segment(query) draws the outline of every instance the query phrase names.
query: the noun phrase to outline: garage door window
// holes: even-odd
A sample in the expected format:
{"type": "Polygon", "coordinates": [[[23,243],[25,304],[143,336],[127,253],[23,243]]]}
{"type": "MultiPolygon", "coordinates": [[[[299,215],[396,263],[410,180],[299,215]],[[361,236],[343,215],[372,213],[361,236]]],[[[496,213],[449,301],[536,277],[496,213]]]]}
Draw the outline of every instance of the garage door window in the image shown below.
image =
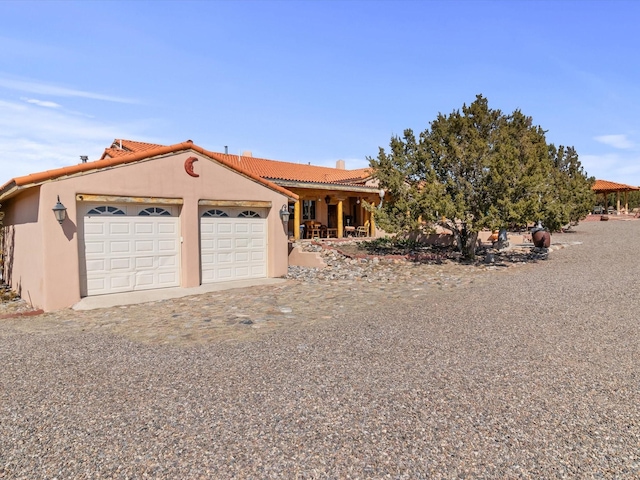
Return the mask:
{"type": "Polygon", "coordinates": [[[86,215],[125,215],[124,211],[118,208],[110,206],[99,206],[91,209],[86,215]]]}
{"type": "Polygon", "coordinates": [[[138,215],[143,216],[171,216],[171,213],[167,210],[163,208],[155,207],[150,207],[144,209],[140,211],[138,215]]]}
{"type": "Polygon", "coordinates": [[[254,211],[249,210],[241,212],[238,216],[240,218],[261,218],[260,214],[254,211]]]}
{"type": "Polygon", "coordinates": [[[205,217],[228,217],[228,214],[223,211],[215,209],[205,211],[202,216],[205,217]]]}

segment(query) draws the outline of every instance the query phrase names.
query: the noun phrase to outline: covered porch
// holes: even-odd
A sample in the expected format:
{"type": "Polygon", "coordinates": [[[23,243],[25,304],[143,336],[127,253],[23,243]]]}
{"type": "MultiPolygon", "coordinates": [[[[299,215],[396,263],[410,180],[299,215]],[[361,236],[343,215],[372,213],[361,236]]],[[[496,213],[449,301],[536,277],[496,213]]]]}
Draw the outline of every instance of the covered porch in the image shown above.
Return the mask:
{"type": "Polygon", "coordinates": [[[286,187],[299,196],[298,200],[289,204],[290,216],[289,227],[289,235],[292,239],[362,237],[374,237],[376,233],[375,215],[364,208],[364,202],[374,205],[379,205],[385,195],[378,187],[367,186],[324,184],[315,185],[293,186],[286,187]]]}

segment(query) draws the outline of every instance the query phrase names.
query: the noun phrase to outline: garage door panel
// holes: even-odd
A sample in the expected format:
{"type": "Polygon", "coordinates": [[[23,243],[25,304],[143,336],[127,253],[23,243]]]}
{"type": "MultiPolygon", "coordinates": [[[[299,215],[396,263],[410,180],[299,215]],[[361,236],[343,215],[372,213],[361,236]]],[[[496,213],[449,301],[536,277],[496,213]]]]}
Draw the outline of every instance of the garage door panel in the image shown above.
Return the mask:
{"type": "Polygon", "coordinates": [[[179,242],[179,219],[175,217],[153,217],[125,216],[94,215],[85,217],[84,231],[85,245],[84,255],[87,275],[86,282],[88,295],[94,295],[173,286],[179,286],[180,253],[179,242]]]}
{"type": "Polygon", "coordinates": [[[245,278],[249,277],[249,273],[250,271],[248,266],[237,266],[235,269],[235,274],[236,278],[245,278]]]}
{"type": "Polygon", "coordinates": [[[136,282],[136,286],[139,287],[148,287],[153,285],[154,283],[154,277],[153,273],[138,273],[140,274],[136,274],[135,280],[136,282]]]}
{"type": "Polygon", "coordinates": [[[85,253],[88,254],[104,254],[106,250],[105,248],[105,244],[103,242],[89,241],[85,241],[85,253]]]}
{"type": "Polygon", "coordinates": [[[260,248],[264,248],[266,244],[265,243],[265,238],[254,237],[250,239],[250,243],[249,247],[257,249],[260,248]]]}
{"type": "Polygon", "coordinates": [[[253,266],[251,269],[251,275],[254,276],[266,276],[266,269],[262,266],[253,266]]]}
{"type": "Polygon", "coordinates": [[[108,253],[131,253],[131,245],[129,241],[108,241],[108,253]]]}
{"type": "Polygon", "coordinates": [[[132,280],[130,275],[112,275],[109,280],[108,285],[109,290],[114,291],[114,290],[121,291],[127,291],[133,288],[132,280]]]}
{"type": "Polygon", "coordinates": [[[260,251],[253,251],[250,253],[251,257],[250,258],[252,262],[261,262],[265,260],[265,257],[264,252],[260,251]]]}
{"type": "Polygon", "coordinates": [[[250,258],[249,256],[249,252],[236,252],[234,256],[234,259],[236,263],[243,263],[248,262],[250,258]]]}
{"type": "Polygon", "coordinates": [[[230,238],[219,238],[221,239],[217,239],[217,249],[220,250],[224,250],[226,249],[231,250],[233,247],[233,240],[230,238]]]}
{"type": "Polygon", "coordinates": [[[225,222],[226,223],[221,223],[215,228],[216,232],[217,233],[222,235],[225,234],[231,234],[233,231],[233,227],[231,223],[225,222]]]}
{"type": "Polygon", "coordinates": [[[136,223],[134,227],[136,235],[153,235],[154,231],[154,225],[151,223],[136,223]]]}
{"type": "Polygon", "coordinates": [[[176,256],[159,256],[158,258],[157,256],[158,263],[158,267],[160,268],[164,267],[168,267],[172,268],[177,266],[176,256]]]}
{"type": "Polygon", "coordinates": [[[266,218],[256,218],[202,217],[201,222],[201,253],[202,283],[208,283],[226,281],[238,279],[266,277],[267,246],[266,237],[266,218]]]}
{"type": "Polygon", "coordinates": [[[237,223],[235,226],[235,233],[238,234],[245,235],[249,233],[250,231],[250,227],[247,223],[243,222],[244,223],[237,223]]]}
{"type": "Polygon", "coordinates": [[[177,241],[172,239],[170,240],[158,240],[157,244],[158,246],[158,253],[171,252],[176,252],[177,250],[177,241]]]}
{"type": "Polygon", "coordinates": [[[138,253],[146,253],[153,252],[156,243],[152,240],[137,240],[134,242],[135,252],[138,253]]]}
{"type": "MultiPolygon", "coordinates": [[[[130,258],[111,258],[108,263],[110,270],[127,270],[131,269],[132,262],[130,258]]],[[[107,268],[103,268],[102,271],[107,271],[107,268]]]]}
{"type": "Polygon", "coordinates": [[[135,269],[142,269],[153,268],[154,262],[154,258],[150,256],[146,257],[137,257],[134,259],[135,263],[135,269]]]}
{"type": "Polygon", "coordinates": [[[112,235],[130,235],[131,231],[131,226],[130,224],[118,222],[119,223],[113,223],[109,225],[109,233],[112,235]]]}
{"type": "Polygon", "coordinates": [[[215,227],[213,224],[207,223],[202,223],[201,226],[201,234],[210,234],[214,233],[215,229],[215,227]]]}
{"type": "Polygon", "coordinates": [[[90,278],[87,280],[87,284],[89,291],[102,291],[106,292],[107,288],[106,287],[106,283],[104,278],[90,278]]]}
{"type": "Polygon", "coordinates": [[[213,281],[228,280],[232,279],[233,277],[232,268],[228,267],[222,267],[217,270],[217,275],[212,276],[213,281]]]}
{"type": "Polygon", "coordinates": [[[251,233],[254,234],[260,234],[260,235],[265,233],[265,227],[264,223],[257,223],[257,222],[251,224],[251,233]]]}
{"type": "Polygon", "coordinates": [[[212,283],[214,280],[213,275],[213,271],[203,271],[202,274],[202,283],[212,283]]]}
{"type": "Polygon", "coordinates": [[[236,249],[243,248],[247,248],[249,245],[250,239],[248,238],[236,238],[235,241],[235,245],[234,245],[236,249]]]}
{"type": "Polygon", "coordinates": [[[105,231],[105,225],[103,224],[92,223],[88,224],[85,224],[85,236],[98,235],[103,235],[105,231]]]}
{"type": "Polygon", "coordinates": [[[174,236],[177,232],[177,225],[172,223],[163,223],[165,222],[158,224],[158,233],[162,235],[169,235],[174,236]]]}
{"type": "Polygon", "coordinates": [[[86,268],[88,272],[98,272],[105,271],[106,269],[106,261],[103,259],[97,259],[95,260],[91,260],[86,263],[87,268],[86,268]]]}
{"type": "Polygon", "coordinates": [[[230,264],[234,262],[234,255],[231,253],[218,253],[215,257],[217,261],[217,262],[214,263],[221,264],[230,264]]]}
{"type": "Polygon", "coordinates": [[[168,286],[173,283],[177,281],[177,274],[174,272],[165,272],[163,273],[159,273],[158,278],[160,284],[168,286]]]}

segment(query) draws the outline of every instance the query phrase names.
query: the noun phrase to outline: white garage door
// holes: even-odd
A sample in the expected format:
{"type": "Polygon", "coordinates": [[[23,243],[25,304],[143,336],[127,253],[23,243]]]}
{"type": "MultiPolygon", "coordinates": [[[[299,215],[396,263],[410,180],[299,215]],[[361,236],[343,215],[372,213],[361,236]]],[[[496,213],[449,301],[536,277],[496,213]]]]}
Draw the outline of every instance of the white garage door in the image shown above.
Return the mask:
{"type": "Polygon", "coordinates": [[[94,295],[179,286],[180,254],[179,220],[169,209],[157,207],[117,206],[103,206],[92,207],[84,218],[84,235],[87,295],[94,295]]]}
{"type": "Polygon", "coordinates": [[[202,283],[209,283],[245,279],[267,277],[267,221],[263,212],[250,210],[240,211],[236,216],[234,210],[224,210],[212,209],[204,212],[201,217],[201,253],[202,283]]]}

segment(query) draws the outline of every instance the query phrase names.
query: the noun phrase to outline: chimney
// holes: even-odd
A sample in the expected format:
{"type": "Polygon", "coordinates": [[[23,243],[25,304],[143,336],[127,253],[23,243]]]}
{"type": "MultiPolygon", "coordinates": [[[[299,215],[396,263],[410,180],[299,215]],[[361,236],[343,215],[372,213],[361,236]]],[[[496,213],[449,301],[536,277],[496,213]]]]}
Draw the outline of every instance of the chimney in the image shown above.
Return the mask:
{"type": "Polygon", "coordinates": [[[228,154],[228,146],[225,145],[224,149],[225,147],[225,154],[228,154]]]}
{"type": "Polygon", "coordinates": [[[341,170],[345,170],[345,161],[343,160],[337,160],[336,163],[336,168],[341,170]]]}
{"type": "Polygon", "coordinates": [[[242,156],[247,157],[252,157],[252,151],[243,151],[242,156]]]}
{"type": "Polygon", "coordinates": [[[86,156],[83,155],[81,156],[80,157],[82,163],[87,163],[88,159],[88,156],[86,156]]]}

